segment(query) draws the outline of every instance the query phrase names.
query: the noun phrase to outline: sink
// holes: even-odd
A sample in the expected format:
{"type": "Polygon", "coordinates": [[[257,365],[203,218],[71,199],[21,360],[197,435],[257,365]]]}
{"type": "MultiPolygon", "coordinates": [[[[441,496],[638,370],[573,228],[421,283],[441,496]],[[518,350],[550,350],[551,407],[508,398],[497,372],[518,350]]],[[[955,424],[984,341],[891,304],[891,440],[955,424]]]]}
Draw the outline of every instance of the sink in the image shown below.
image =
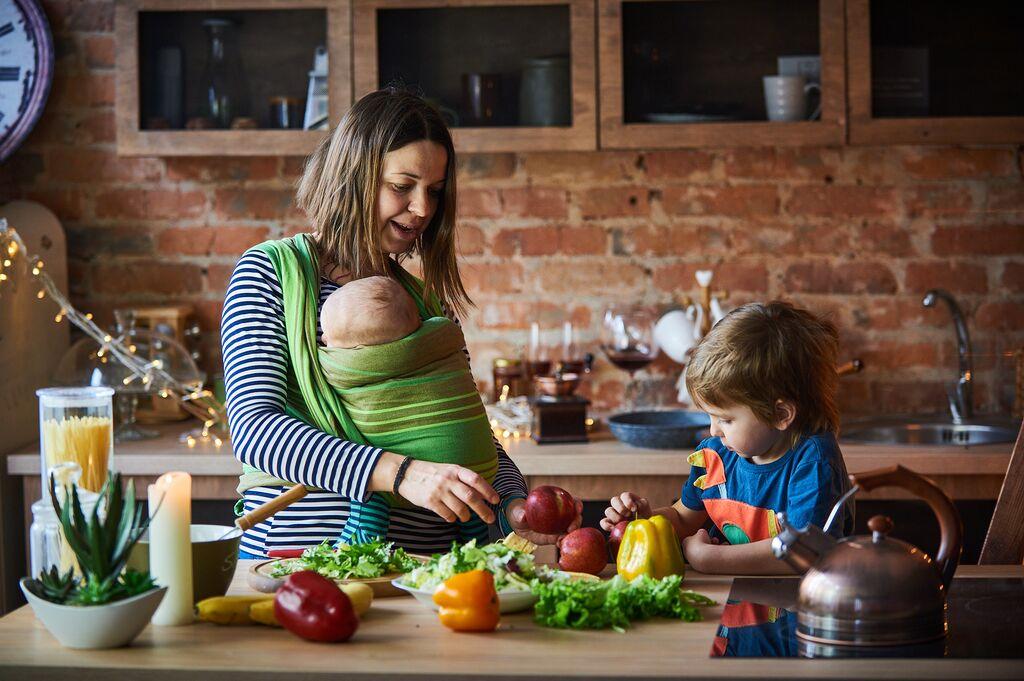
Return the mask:
{"type": "Polygon", "coordinates": [[[973,420],[959,424],[955,424],[941,417],[930,418],[896,419],[892,418],[852,422],[843,427],[841,441],[855,443],[915,445],[962,446],[1016,442],[1021,423],[1007,419],[973,420]]]}

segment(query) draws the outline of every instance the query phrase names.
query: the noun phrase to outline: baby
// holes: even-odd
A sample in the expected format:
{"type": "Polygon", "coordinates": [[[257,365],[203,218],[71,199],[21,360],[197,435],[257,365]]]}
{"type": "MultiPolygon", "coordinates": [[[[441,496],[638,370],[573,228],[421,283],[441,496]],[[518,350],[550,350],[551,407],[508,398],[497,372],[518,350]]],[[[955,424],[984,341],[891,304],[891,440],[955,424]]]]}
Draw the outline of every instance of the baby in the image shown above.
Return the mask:
{"type": "MultiPolygon", "coordinates": [[[[323,304],[320,317],[324,347],[319,348],[319,362],[328,381],[364,438],[374,446],[420,460],[456,464],[473,470],[492,483],[497,471],[497,454],[489,423],[464,351],[465,341],[460,327],[445,316],[422,320],[416,302],[398,281],[382,275],[349,282],[332,293],[323,304]]],[[[386,537],[392,505],[410,506],[401,496],[373,492],[366,503],[351,499],[351,511],[340,541],[351,544],[386,537]]],[[[460,541],[475,539],[481,544],[488,540],[487,526],[475,515],[467,522],[458,521],[460,541]]]]}

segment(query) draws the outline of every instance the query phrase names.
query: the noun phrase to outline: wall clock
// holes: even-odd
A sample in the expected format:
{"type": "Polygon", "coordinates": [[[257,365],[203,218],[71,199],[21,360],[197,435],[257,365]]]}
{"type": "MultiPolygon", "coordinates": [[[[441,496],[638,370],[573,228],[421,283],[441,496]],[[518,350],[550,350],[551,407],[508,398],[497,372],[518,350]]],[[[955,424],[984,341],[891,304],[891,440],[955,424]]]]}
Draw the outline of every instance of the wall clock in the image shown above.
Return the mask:
{"type": "Polygon", "coordinates": [[[48,22],[36,0],[0,0],[0,163],[7,159],[32,130],[43,110],[51,85],[54,59],[52,38],[48,22]]]}

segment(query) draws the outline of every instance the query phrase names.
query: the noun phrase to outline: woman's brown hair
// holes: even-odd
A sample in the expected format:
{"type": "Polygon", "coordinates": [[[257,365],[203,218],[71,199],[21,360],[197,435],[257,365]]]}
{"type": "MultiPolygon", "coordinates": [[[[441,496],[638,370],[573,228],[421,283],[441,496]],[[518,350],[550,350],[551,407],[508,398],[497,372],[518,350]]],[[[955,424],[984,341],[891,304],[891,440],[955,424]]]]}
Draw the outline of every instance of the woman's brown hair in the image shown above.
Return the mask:
{"type": "Polygon", "coordinates": [[[445,305],[461,316],[472,303],[463,285],[457,268],[455,239],[456,159],[450,132],[437,110],[417,94],[395,87],[389,87],[366,95],[356,102],[330,136],[326,138],[308,159],[298,185],[297,202],[310,220],[321,259],[326,266],[344,268],[354,280],[375,275],[388,275],[387,254],[383,253],[377,219],[377,202],[385,154],[421,140],[436,142],[447,151],[447,161],[444,192],[430,223],[409,253],[399,256],[399,260],[413,253],[420,255],[426,295],[434,294],[445,305]]]}
{"type": "Polygon", "coordinates": [[[736,404],[748,407],[763,422],[770,425],[776,421],[775,407],[778,400],[788,400],[796,405],[796,416],[789,430],[792,435],[791,447],[801,435],[823,431],[838,433],[839,417],[836,404],[838,333],[833,322],[783,301],[773,301],[765,304],[753,303],[734,309],[718,322],[696,348],[686,370],[686,386],[691,396],[700,404],[726,407],[736,404]]]}

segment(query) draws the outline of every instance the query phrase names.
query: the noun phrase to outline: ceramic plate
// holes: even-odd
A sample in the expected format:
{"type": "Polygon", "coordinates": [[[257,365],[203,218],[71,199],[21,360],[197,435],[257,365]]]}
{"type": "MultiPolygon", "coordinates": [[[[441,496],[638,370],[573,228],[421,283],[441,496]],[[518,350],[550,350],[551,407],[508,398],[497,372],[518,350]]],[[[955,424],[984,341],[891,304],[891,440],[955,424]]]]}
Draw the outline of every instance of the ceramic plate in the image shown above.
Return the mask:
{"type": "MultiPolygon", "coordinates": [[[[258,592],[273,593],[283,584],[285,577],[272,577],[272,572],[278,565],[298,561],[298,558],[283,558],[269,560],[257,563],[250,567],[247,577],[247,584],[258,592]]],[[[358,583],[364,583],[371,587],[375,598],[382,598],[400,596],[404,595],[402,590],[395,588],[392,583],[396,578],[400,577],[402,573],[390,573],[376,578],[335,580],[337,584],[358,583]]],[[[426,562],[427,558],[410,554],[413,559],[422,562],[426,562]]]]}

